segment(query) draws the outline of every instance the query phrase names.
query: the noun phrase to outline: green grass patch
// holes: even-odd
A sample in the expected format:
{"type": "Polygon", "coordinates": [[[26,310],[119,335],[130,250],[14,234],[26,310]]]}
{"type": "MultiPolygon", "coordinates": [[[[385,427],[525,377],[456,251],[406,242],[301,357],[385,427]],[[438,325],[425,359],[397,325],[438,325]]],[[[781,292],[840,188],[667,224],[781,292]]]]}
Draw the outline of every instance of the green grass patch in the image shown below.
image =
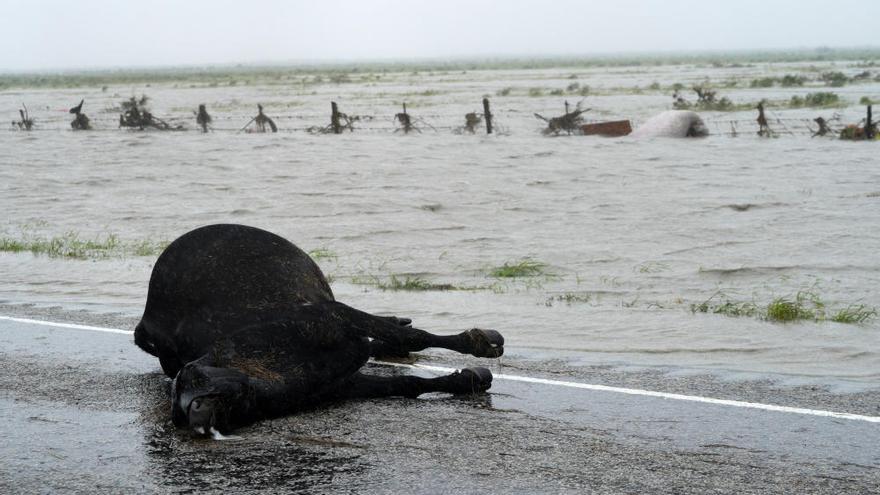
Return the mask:
{"type": "Polygon", "coordinates": [[[494,285],[488,286],[474,286],[456,285],[448,283],[434,283],[421,276],[417,276],[398,274],[393,274],[386,278],[370,274],[361,274],[350,277],[351,283],[357,285],[370,286],[375,287],[384,291],[405,291],[416,292],[439,291],[470,291],[491,290],[497,292],[503,292],[503,288],[494,285]]]}
{"type": "Polygon", "coordinates": [[[841,87],[847,84],[850,80],[846,75],[841,72],[837,71],[830,72],[825,72],[820,75],[820,79],[827,85],[831,87],[841,87]]]}
{"type": "Polygon", "coordinates": [[[134,256],[146,257],[157,256],[171,243],[167,241],[157,241],[144,240],[136,242],[130,244],[130,251],[134,256]]]}
{"type": "Polygon", "coordinates": [[[707,313],[735,317],[753,317],[772,322],[786,323],[811,320],[816,322],[829,321],[851,324],[861,324],[877,316],[877,310],[868,306],[852,304],[835,311],[829,311],[825,302],[815,290],[811,289],[797,292],[794,296],[775,297],[768,303],[764,305],[748,301],[735,301],[725,298],[720,291],[701,303],[691,305],[691,312],[696,313],[707,313]]]}
{"type": "Polygon", "coordinates": [[[756,108],[756,104],[750,103],[736,103],[726,97],[717,98],[717,92],[707,86],[695,86],[691,89],[698,95],[697,101],[689,101],[680,96],[680,90],[676,90],[680,97],[673,103],[673,107],[678,110],[710,111],[725,112],[731,112],[749,110],[756,108]]]}
{"type": "Polygon", "coordinates": [[[795,298],[781,297],[773,299],[767,306],[764,314],[764,318],[769,321],[780,322],[791,322],[801,320],[812,320],[817,321],[824,316],[824,306],[818,298],[799,291],[795,298]]]}
{"type": "Polygon", "coordinates": [[[35,255],[43,255],[55,258],[88,259],[98,259],[111,257],[140,256],[157,256],[169,243],[145,240],[133,242],[122,242],[116,234],[108,234],[103,237],[85,238],[74,232],[69,232],[59,236],[47,237],[37,237],[27,236],[21,239],[6,237],[0,238],[0,251],[18,253],[29,252],[35,255]]]}
{"type": "Polygon", "coordinates": [[[590,293],[580,292],[567,292],[549,297],[545,301],[545,305],[550,307],[557,303],[563,303],[567,305],[582,304],[588,303],[592,301],[592,296],[590,293]]]}
{"type": "Polygon", "coordinates": [[[505,262],[503,265],[489,269],[489,276],[496,278],[510,278],[533,277],[547,275],[546,269],[548,265],[537,261],[525,259],[517,262],[505,262]]]}
{"type": "Polygon", "coordinates": [[[807,82],[807,78],[804,76],[787,74],[782,77],[780,81],[780,85],[784,87],[790,87],[803,86],[807,82]]]}
{"type": "Polygon", "coordinates": [[[818,92],[816,93],[808,93],[805,97],[797,96],[793,96],[789,102],[789,107],[796,108],[808,107],[813,108],[832,107],[841,106],[841,99],[836,93],[828,92],[818,92]]]}
{"type": "Polygon", "coordinates": [[[326,248],[318,248],[311,250],[307,253],[311,258],[315,260],[328,259],[337,259],[338,257],[336,253],[326,248]]]}
{"type": "Polygon", "coordinates": [[[778,84],[783,87],[799,87],[804,85],[809,80],[804,76],[799,75],[786,74],[782,78],[770,77],[765,77],[752,80],[749,86],[752,88],[769,88],[778,84]]]}
{"type": "Polygon", "coordinates": [[[771,77],[765,77],[763,78],[755,79],[750,82],[750,88],[768,88],[773,87],[776,83],[778,79],[771,77]]]}
{"type": "Polygon", "coordinates": [[[865,322],[868,320],[877,316],[877,310],[874,308],[870,308],[864,305],[852,305],[839,310],[831,316],[830,320],[838,323],[855,324],[860,324],[865,322]]]}
{"type": "Polygon", "coordinates": [[[438,284],[430,282],[423,277],[415,276],[403,276],[391,275],[387,282],[379,281],[376,286],[382,290],[399,291],[443,291],[458,290],[453,284],[438,284]]]}

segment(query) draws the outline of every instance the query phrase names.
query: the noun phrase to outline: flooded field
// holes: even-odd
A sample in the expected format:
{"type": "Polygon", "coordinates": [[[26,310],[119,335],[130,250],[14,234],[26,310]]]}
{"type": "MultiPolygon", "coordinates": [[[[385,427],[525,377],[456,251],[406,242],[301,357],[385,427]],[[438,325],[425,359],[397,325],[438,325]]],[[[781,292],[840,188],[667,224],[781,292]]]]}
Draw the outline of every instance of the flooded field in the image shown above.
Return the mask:
{"type": "Polygon", "coordinates": [[[197,77],[160,82],[26,89],[14,87],[0,90],[0,114],[11,121],[24,101],[37,125],[35,132],[0,131],[0,301],[140,315],[152,264],[163,244],[194,227],[214,223],[245,223],[276,232],[313,254],[329,277],[338,299],[366,311],[411,317],[419,328],[448,333],[472,326],[496,328],[506,335],[508,353],[529,360],[662,368],[681,373],[709,371],[733,378],[763,377],[848,390],[880,386],[880,324],[873,313],[880,304],[880,175],[877,145],[809,137],[805,121],[839,114],[838,128],[864,118],[863,96],[880,101],[880,83],[871,78],[832,88],[818,81],[822,73],[839,71],[852,79],[866,70],[856,62],[773,64],[351,73],[343,79],[311,74],[202,82],[197,77]],[[768,99],[770,125],[782,134],[776,139],[757,138],[754,110],[701,113],[713,135],[699,140],[574,137],[545,138],[534,114],[561,115],[564,100],[593,109],[586,115],[594,120],[633,119],[636,124],[672,106],[672,86],[680,82],[685,98],[696,100],[686,88],[707,80],[738,106],[768,99]],[[189,132],[135,132],[116,129],[120,101],[147,93],[154,116],[189,127],[189,132]],[[500,133],[490,136],[452,132],[489,95],[500,133]],[[310,135],[305,128],[328,125],[331,99],[347,114],[364,116],[352,134],[310,135]],[[236,133],[255,113],[259,102],[281,128],[278,134],[236,133]],[[791,97],[833,91],[841,100],[829,108],[788,108],[791,97]],[[422,129],[421,134],[394,134],[393,115],[404,101],[422,129]],[[67,110],[83,98],[95,132],[71,132],[67,110]],[[792,74],[810,78],[803,87],[752,87],[753,80],[792,74]],[[203,102],[214,117],[215,133],[196,133],[193,112],[203,102]],[[772,321],[776,301],[810,313],[791,322],[772,321]]]}

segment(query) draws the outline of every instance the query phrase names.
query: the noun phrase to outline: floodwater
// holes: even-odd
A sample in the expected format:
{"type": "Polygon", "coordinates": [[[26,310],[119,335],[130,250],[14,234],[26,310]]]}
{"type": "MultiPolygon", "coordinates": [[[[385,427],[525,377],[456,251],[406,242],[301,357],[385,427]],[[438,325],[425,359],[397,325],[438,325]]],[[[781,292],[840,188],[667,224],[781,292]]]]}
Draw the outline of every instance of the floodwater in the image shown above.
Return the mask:
{"type": "MultiPolygon", "coordinates": [[[[850,390],[880,386],[880,324],[876,319],[857,325],[810,321],[782,324],[754,318],[692,313],[691,306],[711,298],[761,304],[805,290],[818,294],[831,311],[856,304],[879,308],[880,176],[877,145],[809,137],[797,120],[841,113],[841,122],[856,122],[863,116],[858,97],[880,95],[878,82],[832,89],[852,105],[842,109],[770,111],[771,125],[793,133],[772,140],[753,137],[755,112],[703,114],[715,136],[698,140],[573,137],[544,138],[533,112],[558,116],[564,98],[575,104],[580,96],[526,96],[529,87],[564,88],[575,80],[595,92],[583,102],[592,119],[632,118],[637,123],[672,106],[668,91],[622,91],[626,87],[753,78],[808,70],[807,65],[764,65],[736,68],[652,67],[387,74],[367,82],[307,85],[270,81],[215,87],[190,83],[0,92],[0,114],[12,119],[23,100],[40,126],[38,132],[0,132],[0,234],[9,239],[77,233],[82,239],[117,235],[122,242],[168,241],[198,225],[240,222],[274,231],[307,250],[317,250],[338,299],[365,311],[411,317],[418,327],[442,333],[476,326],[496,328],[506,336],[508,353],[529,360],[660,368],[683,373],[708,371],[732,378],[766,378],[850,390]],[[117,131],[112,107],[131,94],[149,94],[154,115],[195,127],[192,112],[202,102],[215,117],[215,133],[117,131]],[[490,94],[500,135],[454,135],[466,112],[479,111],[481,96],[490,94]],[[356,132],[339,136],[307,134],[304,127],[328,124],[331,98],[348,114],[368,115],[356,132]],[[496,280],[489,269],[525,259],[547,264],[544,276],[496,280]],[[387,283],[392,275],[471,289],[421,292],[382,290],[375,282],[387,283]],[[259,101],[283,132],[263,135],[233,132],[254,115],[259,101]],[[392,117],[403,100],[412,114],[423,119],[421,135],[393,133],[392,117]],[[69,132],[66,109],[83,99],[97,132],[69,132]],[[741,120],[739,137],[726,136],[731,120],[741,120]],[[510,96],[493,96],[504,87],[515,88],[510,96]]],[[[0,251],[0,301],[140,315],[154,256],[110,256],[79,260],[0,251]]],[[[739,103],[828,90],[820,87],[750,89],[719,90],[739,103]]],[[[856,71],[842,62],[833,70],[856,71]]]]}

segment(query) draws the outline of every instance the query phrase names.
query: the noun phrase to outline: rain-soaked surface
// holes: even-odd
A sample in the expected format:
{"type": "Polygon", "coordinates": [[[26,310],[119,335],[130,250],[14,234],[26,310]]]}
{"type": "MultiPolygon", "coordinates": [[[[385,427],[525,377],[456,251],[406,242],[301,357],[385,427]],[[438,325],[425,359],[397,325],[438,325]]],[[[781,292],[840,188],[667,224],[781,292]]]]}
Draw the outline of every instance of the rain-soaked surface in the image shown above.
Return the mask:
{"type": "MultiPolygon", "coordinates": [[[[417,399],[390,398],[333,404],[237,430],[235,438],[223,442],[197,438],[170,425],[167,379],[159,373],[157,361],[134,347],[129,336],[0,320],[0,417],[4,440],[0,445],[0,491],[7,493],[201,493],[205,492],[370,493],[875,493],[880,479],[880,431],[876,423],[703,404],[496,380],[490,394],[465,398],[433,394],[417,399]]],[[[848,410],[878,416],[877,394],[824,395],[813,388],[780,388],[756,382],[710,390],[714,382],[706,377],[666,378],[660,388],[685,386],[708,393],[848,410]]],[[[498,373],[519,373],[516,361],[486,363],[498,373]]],[[[587,378],[593,382],[620,379],[620,375],[593,368],[587,378]]],[[[121,322],[79,313],[76,321],[104,326],[121,322]]],[[[573,372],[556,368],[540,374],[555,379],[573,372]]],[[[368,366],[367,373],[397,373],[397,368],[368,366]]],[[[456,364],[449,354],[429,358],[456,364]]],[[[42,317],[59,317],[43,310],[35,310],[42,317]]],[[[643,374],[638,378],[644,387],[651,376],[643,374]]]]}
{"type": "MultiPolygon", "coordinates": [[[[878,94],[880,83],[832,88],[852,106],[837,109],[775,110],[768,112],[775,129],[795,132],[772,140],[752,136],[754,111],[703,114],[715,136],[698,140],[573,137],[546,138],[532,114],[559,115],[564,98],[574,104],[580,96],[526,96],[530,87],[563,88],[575,81],[592,89],[584,104],[593,119],[633,118],[636,123],[670,107],[669,92],[643,89],[654,81],[667,85],[825,70],[857,71],[844,61],[833,67],[786,64],[720,68],[689,66],[384,74],[361,82],[307,85],[267,80],[215,87],[187,82],[64,89],[0,91],[0,115],[14,116],[25,101],[40,130],[0,133],[0,228],[5,239],[51,238],[73,232],[84,240],[115,235],[124,243],[168,241],[197,226],[225,221],[267,228],[318,254],[338,299],[363,310],[412,317],[419,327],[445,333],[472,326],[499,328],[507,338],[509,355],[539,362],[706,371],[729,377],[764,378],[850,390],[875,389],[880,381],[880,323],[875,319],[859,325],[807,321],[780,325],[755,318],[693,313],[690,306],[711,298],[759,304],[806,290],[819,295],[830,311],[854,305],[880,306],[877,246],[880,239],[880,179],[875,145],[809,137],[803,125],[772,121],[841,113],[841,122],[856,122],[863,116],[858,97],[878,94]],[[216,132],[130,132],[116,129],[118,102],[141,92],[150,95],[153,114],[194,127],[192,111],[202,102],[214,116],[216,132]],[[463,123],[464,112],[479,111],[482,95],[490,95],[500,135],[455,135],[450,128],[463,123]],[[304,127],[327,124],[331,98],[348,114],[367,115],[355,133],[338,136],[307,134],[304,127]],[[492,278],[490,268],[525,259],[547,264],[545,275],[519,279],[492,278]],[[382,290],[393,275],[470,289],[420,292],[382,290]],[[264,135],[235,133],[253,114],[259,101],[283,132],[264,135]],[[393,134],[391,117],[403,100],[412,114],[424,118],[421,135],[393,134]],[[70,132],[66,109],[81,99],[98,130],[86,133],[70,132]],[[739,137],[728,136],[729,120],[742,120],[739,137]],[[493,96],[508,86],[513,96],[493,96]]],[[[154,255],[99,256],[81,260],[0,251],[0,301],[140,315],[154,255]]],[[[823,87],[742,89],[720,90],[737,102],[786,98],[829,89],[823,87]]]]}

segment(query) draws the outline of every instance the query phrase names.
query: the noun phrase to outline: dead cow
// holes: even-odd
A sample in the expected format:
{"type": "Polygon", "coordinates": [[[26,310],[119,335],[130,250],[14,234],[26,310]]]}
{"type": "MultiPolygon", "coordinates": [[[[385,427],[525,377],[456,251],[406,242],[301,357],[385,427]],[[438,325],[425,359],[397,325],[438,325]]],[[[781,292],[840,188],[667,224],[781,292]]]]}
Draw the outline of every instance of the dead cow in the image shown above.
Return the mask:
{"type": "Polygon", "coordinates": [[[361,371],[370,356],[401,356],[430,347],[441,347],[480,357],[502,356],[504,339],[496,330],[473,329],[454,335],[440,336],[412,327],[409,319],[371,315],[336,301],[323,273],[307,254],[285,239],[261,229],[239,225],[214,225],[193,230],[171,243],[157,260],[152,273],[144,315],[135,330],[135,344],[158,358],[165,374],[174,379],[172,390],[172,419],[177,426],[205,433],[215,430],[225,432],[261,419],[283,415],[333,399],[400,396],[413,397],[429,392],[467,394],[484,392],[491,386],[492,376],[486,368],[471,368],[436,378],[409,376],[374,376],[361,371]]]}

